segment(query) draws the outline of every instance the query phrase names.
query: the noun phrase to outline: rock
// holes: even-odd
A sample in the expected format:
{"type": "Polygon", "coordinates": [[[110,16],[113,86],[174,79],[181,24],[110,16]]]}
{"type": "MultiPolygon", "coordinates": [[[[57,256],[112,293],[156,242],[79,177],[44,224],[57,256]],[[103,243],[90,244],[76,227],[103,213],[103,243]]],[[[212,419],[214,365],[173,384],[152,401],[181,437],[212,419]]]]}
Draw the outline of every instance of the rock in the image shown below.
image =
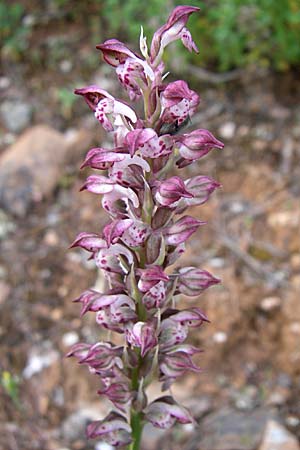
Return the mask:
{"type": "Polygon", "coordinates": [[[32,116],[33,110],[31,105],[24,102],[20,102],[16,100],[8,100],[3,102],[0,108],[0,115],[5,127],[11,132],[18,133],[27,127],[30,123],[32,116]]]}
{"type": "Polygon", "coordinates": [[[66,149],[66,144],[62,134],[46,126],[41,125],[31,128],[23,134],[20,137],[16,142],[5,151],[0,160],[0,204],[9,212],[20,217],[24,217],[28,211],[32,203],[39,201],[51,192],[55,186],[61,172],[61,168],[65,159],[66,149]]]}
{"type": "Polygon", "coordinates": [[[29,354],[27,364],[23,371],[24,378],[30,378],[34,375],[39,373],[46,368],[49,368],[53,363],[57,361],[60,357],[59,353],[55,350],[51,348],[51,347],[47,341],[39,348],[32,348],[29,354]]]}
{"type": "Polygon", "coordinates": [[[86,130],[82,129],[69,131],[64,135],[49,127],[44,125],[40,125],[31,128],[22,134],[17,141],[8,148],[3,154],[0,159],[0,206],[12,214],[21,217],[25,217],[29,210],[32,204],[40,201],[51,193],[56,186],[61,176],[64,172],[65,164],[74,159],[87,150],[93,137],[93,133],[87,128],[86,130]]]}
{"type": "Polygon", "coordinates": [[[233,122],[225,122],[219,129],[219,133],[221,137],[221,138],[229,140],[232,139],[235,133],[236,128],[236,124],[233,122]]]}
{"type": "Polygon", "coordinates": [[[3,239],[5,239],[8,234],[16,230],[16,224],[10,220],[8,216],[5,213],[5,212],[0,209],[0,240],[3,239]]]}
{"type": "Polygon", "coordinates": [[[279,308],[281,304],[282,303],[280,298],[278,297],[273,296],[271,297],[267,297],[261,300],[260,305],[261,310],[262,310],[265,312],[270,312],[279,308]]]}
{"type": "Polygon", "coordinates": [[[272,414],[269,410],[263,409],[256,409],[250,413],[238,412],[229,408],[224,408],[217,412],[209,415],[200,422],[200,432],[196,433],[184,449],[185,450],[255,450],[261,441],[265,427],[269,419],[272,418],[272,414]]]}
{"type": "Polygon", "coordinates": [[[295,436],[294,436],[280,424],[270,419],[267,424],[262,442],[258,450],[300,450],[299,444],[295,436]]]}
{"type": "Polygon", "coordinates": [[[258,391],[255,385],[250,385],[245,387],[245,388],[242,392],[238,392],[234,395],[235,399],[235,406],[238,410],[245,411],[254,409],[257,403],[257,399],[258,391]]]}

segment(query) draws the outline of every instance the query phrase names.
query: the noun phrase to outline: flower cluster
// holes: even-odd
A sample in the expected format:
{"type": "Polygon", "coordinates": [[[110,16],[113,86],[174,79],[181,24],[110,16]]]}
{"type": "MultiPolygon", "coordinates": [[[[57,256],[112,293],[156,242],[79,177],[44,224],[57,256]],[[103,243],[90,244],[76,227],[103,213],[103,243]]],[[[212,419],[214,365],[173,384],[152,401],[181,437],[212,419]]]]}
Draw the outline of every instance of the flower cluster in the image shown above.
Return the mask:
{"type": "Polygon", "coordinates": [[[140,56],[115,39],[111,39],[96,47],[102,52],[104,60],[115,69],[119,80],[132,101],[142,99],[144,106],[144,115],[141,119],[128,104],[114,97],[100,87],[93,85],[74,91],[83,97],[104,129],[113,134],[113,148],[92,148],[87,154],[82,166],[100,171],[88,177],[82,189],[102,196],[102,205],[111,219],[100,233],[81,232],[71,246],[88,250],[98,267],[104,272],[108,288],[104,294],[88,288],[75,301],[81,304],[81,314],[95,313],[96,321],[102,328],[124,335],[123,345],[116,345],[112,342],[99,342],[93,345],[81,343],[74,345],[68,355],[77,357],[80,364],[86,364],[92,372],[99,376],[99,395],[105,395],[118,411],[112,411],[105,419],[91,423],[87,431],[89,437],[98,438],[116,447],[132,444],[138,449],[144,422],[149,420],[155,427],[170,428],[175,422],[188,423],[193,420],[189,412],[169,396],[162,396],[149,404],[146,392],[147,386],[156,378],[162,383],[162,390],[168,389],[173,382],[188,370],[200,371],[191,358],[200,350],[185,342],[191,329],[200,326],[209,320],[198,307],[177,309],[177,295],[197,296],[210,286],[219,283],[218,279],[205,270],[193,267],[183,267],[175,271],[170,268],[184,252],[187,239],[204,223],[185,213],[188,206],[204,204],[220,184],[207,176],[195,176],[185,180],[179,176],[182,168],[200,159],[214,148],[222,149],[224,145],[205,129],[198,129],[189,133],[180,133],[195,112],[201,98],[182,80],[166,83],[162,58],[165,46],[179,38],[189,51],[198,51],[186,26],[189,16],[200,8],[189,6],[177,6],[165,24],[155,32],[149,52],[143,32],[140,38],[140,56]]]}

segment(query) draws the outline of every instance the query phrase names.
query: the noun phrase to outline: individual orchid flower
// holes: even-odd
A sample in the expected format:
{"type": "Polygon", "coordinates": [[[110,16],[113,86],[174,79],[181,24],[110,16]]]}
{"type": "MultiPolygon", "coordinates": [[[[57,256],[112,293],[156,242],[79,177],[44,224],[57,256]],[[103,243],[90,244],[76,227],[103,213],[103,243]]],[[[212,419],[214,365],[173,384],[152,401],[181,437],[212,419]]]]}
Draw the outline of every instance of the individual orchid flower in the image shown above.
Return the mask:
{"type": "Polygon", "coordinates": [[[159,137],[156,132],[152,129],[148,128],[138,129],[131,131],[127,134],[125,139],[125,143],[128,147],[131,155],[138,151],[143,157],[147,157],[152,159],[157,158],[168,155],[172,152],[174,143],[173,139],[170,135],[166,135],[159,137]]]}
{"type": "Polygon", "coordinates": [[[134,256],[132,252],[128,248],[121,244],[115,243],[106,248],[102,248],[94,253],[93,257],[97,266],[102,269],[109,272],[122,273],[128,273],[128,268],[123,265],[119,258],[122,257],[126,259],[128,267],[134,262],[134,256]]]}
{"type": "Polygon", "coordinates": [[[124,102],[117,100],[106,91],[102,89],[95,85],[92,85],[87,87],[78,89],[75,90],[75,94],[83,96],[85,100],[88,105],[94,112],[96,119],[102,124],[103,128],[107,131],[113,131],[114,129],[112,122],[108,118],[109,115],[119,115],[123,116],[127,118],[133,123],[137,122],[137,118],[135,112],[127,105],[124,102]]]}
{"type": "Polygon", "coordinates": [[[115,162],[119,162],[125,159],[126,154],[122,153],[118,153],[114,151],[108,149],[102,148],[92,148],[87,154],[85,159],[80,168],[83,168],[88,166],[92,168],[101,170],[105,170],[111,167],[115,162]]]}
{"type": "Polygon", "coordinates": [[[185,242],[194,232],[196,232],[199,227],[200,226],[205,224],[205,222],[201,221],[190,216],[184,216],[174,223],[164,229],[164,234],[167,244],[172,245],[178,245],[185,242]]]}
{"type": "Polygon", "coordinates": [[[133,101],[138,99],[142,94],[142,90],[147,89],[147,80],[146,75],[144,71],[144,67],[135,59],[131,58],[127,58],[124,64],[120,64],[116,69],[117,76],[120,82],[128,92],[129,98],[133,101]]]}
{"type": "Polygon", "coordinates": [[[149,323],[140,322],[136,322],[133,326],[128,326],[126,329],[126,338],[128,343],[134,347],[140,348],[142,358],[152,349],[157,345],[157,338],[155,333],[155,329],[153,325],[149,323]]]}
{"type": "Polygon", "coordinates": [[[127,153],[122,160],[123,161],[115,162],[109,170],[109,176],[111,180],[120,185],[127,188],[128,187],[140,189],[144,186],[144,172],[150,172],[150,167],[148,163],[144,159],[137,155],[131,156],[127,153]]]}
{"type": "Polygon", "coordinates": [[[138,283],[138,287],[141,292],[146,292],[148,291],[154,286],[161,281],[168,281],[169,277],[166,275],[161,267],[157,265],[153,265],[155,266],[151,266],[146,269],[139,269],[138,272],[139,276],[140,274],[140,278],[138,283]]]}
{"type": "Polygon", "coordinates": [[[128,424],[126,418],[120,414],[115,412],[110,412],[103,420],[95,421],[88,425],[87,430],[87,436],[90,438],[101,438],[102,442],[104,442],[115,447],[123,446],[130,444],[132,440],[131,435],[131,428],[128,424]]]}
{"type": "Polygon", "coordinates": [[[188,191],[193,195],[193,197],[184,199],[183,202],[185,206],[193,206],[200,205],[204,204],[215,190],[222,185],[211,178],[206,176],[196,176],[185,181],[185,186],[188,191]]]}
{"type": "Polygon", "coordinates": [[[99,234],[95,233],[90,233],[82,232],[78,234],[78,235],[71,245],[70,248],[79,247],[83,248],[83,249],[93,253],[102,248],[106,248],[107,247],[107,243],[106,242],[99,234]]]}
{"type": "Polygon", "coordinates": [[[110,39],[101,44],[97,45],[96,48],[102,51],[103,57],[106,62],[116,68],[121,65],[127,63],[125,62],[129,59],[133,61],[143,67],[144,73],[147,76],[152,80],[154,79],[154,74],[153,70],[146,60],[141,58],[135,53],[129,49],[121,42],[116,39],[110,39]]]}
{"type": "Polygon", "coordinates": [[[164,282],[163,281],[159,281],[159,282],[149,289],[144,295],[142,299],[142,301],[146,308],[150,310],[154,308],[160,308],[163,306],[166,299],[166,287],[164,282]]]}
{"type": "Polygon", "coordinates": [[[181,198],[187,198],[189,199],[193,197],[193,194],[187,190],[185,184],[181,178],[177,176],[173,176],[173,177],[158,183],[157,189],[156,191],[155,198],[159,204],[163,206],[170,207],[174,207],[178,202],[181,198]]]}
{"type": "Polygon", "coordinates": [[[167,23],[165,24],[156,31],[153,37],[150,54],[153,66],[156,66],[160,61],[165,47],[170,43],[178,39],[181,39],[184,46],[188,48],[189,51],[193,50],[198,53],[198,50],[189,33],[185,26],[190,15],[195,12],[199,11],[199,7],[187,6],[178,6],[173,11],[169,17],[167,23]]]}
{"type": "Polygon", "coordinates": [[[185,295],[190,296],[196,296],[200,294],[211,286],[217,284],[219,284],[221,280],[215,277],[205,270],[199,269],[192,267],[186,267],[179,270],[179,274],[177,282],[177,291],[185,295]]]}
{"type": "Polygon", "coordinates": [[[132,393],[130,389],[129,383],[122,380],[117,380],[119,381],[110,383],[110,379],[107,379],[105,386],[97,391],[97,394],[101,395],[105,395],[111,401],[115,407],[123,412],[126,412],[126,407],[132,398],[132,393]]]}
{"type": "Polygon", "coordinates": [[[145,412],[146,418],[150,421],[152,425],[159,428],[166,429],[171,428],[177,420],[180,424],[186,424],[195,422],[188,410],[181,406],[176,403],[171,396],[165,396],[157,399],[148,406],[145,412]]]}
{"type": "Polygon", "coordinates": [[[181,80],[178,80],[167,85],[161,96],[161,101],[163,109],[162,115],[160,119],[161,123],[172,123],[176,122],[178,127],[184,123],[188,118],[194,115],[196,109],[200,102],[200,98],[198,94],[194,91],[190,90],[186,82],[181,80]]]}
{"type": "Polygon", "coordinates": [[[111,222],[104,227],[103,232],[104,237],[108,245],[109,246],[118,242],[119,238],[122,237],[126,230],[132,226],[133,222],[131,219],[116,219],[111,222]]]}
{"type": "Polygon", "coordinates": [[[204,156],[214,148],[222,149],[224,146],[224,144],[213,136],[208,130],[203,129],[199,129],[187,134],[179,135],[176,139],[179,145],[179,151],[183,161],[179,160],[178,164],[177,162],[178,167],[184,167],[184,160],[187,160],[189,165],[193,161],[201,158],[204,156]]]}

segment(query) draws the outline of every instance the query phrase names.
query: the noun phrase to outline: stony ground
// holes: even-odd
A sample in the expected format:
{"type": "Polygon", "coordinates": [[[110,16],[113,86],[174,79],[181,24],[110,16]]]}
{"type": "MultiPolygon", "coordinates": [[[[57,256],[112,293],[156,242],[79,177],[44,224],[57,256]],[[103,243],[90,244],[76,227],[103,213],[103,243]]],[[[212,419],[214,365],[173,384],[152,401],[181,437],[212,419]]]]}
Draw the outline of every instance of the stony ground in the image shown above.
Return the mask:
{"type": "MultiPolygon", "coordinates": [[[[300,233],[300,143],[300,86],[296,76],[255,72],[242,74],[237,80],[221,85],[203,84],[191,76],[193,87],[201,93],[203,99],[199,113],[193,120],[192,126],[207,128],[226,143],[225,151],[212,153],[196,168],[189,169],[191,174],[209,174],[222,183],[222,188],[206,206],[193,209],[193,215],[209,222],[190,241],[189,249],[181,264],[198,265],[211,271],[222,279],[222,285],[212,289],[197,300],[212,321],[193,336],[194,343],[206,350],[198,359],[204,374],[186,376],[173,389],[173,394],[191,408],[200,424],[199,428],[181,427],[169,434],[146,428],[144,450],[299,450],[300,426],[300,233]]],[[[80,160],[91,145],[103,143],[106,138],[92,118],[87,118],[85,105],[60,103],[53,93],[54,87],[49,74],[33,73],[29,79],[27,66],[19,62],[5,65],[0,81],[1,97],[0,216],[0,337],[1,341],[0,374],[0,450],[108,450],[84,439],[84,428],[88,420],[104,415],[109,405],[94,395],[97,388],[94,377],[63,357],[70,345],[80,340],[94,342],[101,337],[101,332],[90,317],[80,320],[78,307],[70,301],[88,287],[101,282],[101,277],[80,251],[68,251],[68,245],[79,231],[98,231],[106,220],[94,195],[78,192],[86,174],[79,173],[80,160]]],[[[67,70],[73,59],[66,59],[60,70],[55,87],[68,83],[81,85],[85,75],[74,77],[67,70]]],[[[90,81],[96,79],[104,88],[117,89],[105,68],[90,74],[90,81]]],[[[153,386],[153,395],[160,392],[153,386]]]]}

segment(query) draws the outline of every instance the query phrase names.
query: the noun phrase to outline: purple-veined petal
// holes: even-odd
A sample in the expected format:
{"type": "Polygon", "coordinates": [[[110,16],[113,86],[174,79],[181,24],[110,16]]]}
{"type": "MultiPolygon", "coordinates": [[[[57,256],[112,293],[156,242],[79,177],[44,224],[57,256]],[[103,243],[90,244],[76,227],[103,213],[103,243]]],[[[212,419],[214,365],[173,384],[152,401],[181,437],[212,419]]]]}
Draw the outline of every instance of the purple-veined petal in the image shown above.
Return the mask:
{"type": "Polygon", "coordinates": [[[184,204],[188,206],[200,205],[206,202],[211,194],[213,193],[215,189],[219,188],[221,185],[217,182],[211,178],[206,176],[197,176],[192,178],[185,181],[185,185],[187,189],[193,196],[192,198],[188,198],[184,200],[184,204]]]}
{"type": "Polygon", "coordinates": [[[173,177],[158,183],[156,192],[155,197],[158,202],[163,206],[169,206],[171,207],[182,198],[192,198],[193,194],[186,189],[185,184],[181,178],[177,176],[173,176],[173,177]]]}
{"type": "Polygon", "coordinates": [[[214,148],[223,149],[224,145],[221,141],[217,140],[208,130],[202,129],[191,131],[193,132],[179,136],[176,139],[179,144],[179,151],[181,156],[185,159],[193,161],[205,156],[208,152],[214,148]]]}
{"type": "MultiPolygon", "coordinates": [[[[165,24],[156,31],[153,37],[150,52],[152,64],[157,66],[161,59],[163,51],[166,46],[173,41],[181,38],[185,46],[189,49],[191,48],[191,44],[187,38],[184,34],[185,26],[187,22],[190,15],[195,12],[199,11],[199,8],[191,6],[177,6],[172,12],[169,17],[166,24],[165,24]]],[[[195,43],[192,47],[196,51],[198,51],[195,43]]]]}
{"type": "Polygon", "coordinates": [[[115,244],[128,228],[132,226],[133,222],[131,219],[124,219],[122,220],[114,220],[105,226],[103,230],[103,234],[108,245],[115,244]]]}
{"type": "Polygon", "coordinates": [[[167,134],[158,137],[156,133],[152,138],[147,141],[140,149],[141,154],[145,157],[148,157],[153,159],[169,155],[173,149],[174,141],[171,135],[167,134]]]}
{"type": "Polygon", "coordinates": [[[98,194],[105,194],[110,192],[113,191],[115,184],[113,181],[106,177],[101,175],[92,175],[87,178],[87,179],[85,183],[80,190],[87,190],[90,192],[98,194]]]}
{"type": "Polygon", "coordinates": [[[143,304],[145,305],[147,309],[160,308],[162,307],[166,298],[166,291],[165,284],[163,281],[159,281],[158,283],[153,286],[150,290],[145,293],[142,299],[143,304]]]}
{"type": "Polygon", "coordinates": [[[217,284],[219,284],[221,280],[215,277],[206,270],[200,269],[193,267],[186,267],[179,270],[179,274],[177,284],[177,288],[178,292],[188,296],[196,296],[200,294],[211,286],[217,284]]]}
{"type": "Polygon", "coordinates": [[[166,275],[161,266],[156,265],[152,265],[145,269],[138,269],[138,273],[140,276],[139,282],[138,283],[138,287],[141,292],[146,292],[148,291],[160,281],[168,281],[169,279],[170,278],[166,275]]]}
{"type": "Polygon", "coordinates": [[[177,221],[169,227],[165,228],[164,233],[167,244],[176,246],[184,242],[196,231],[197,231],[198,227],[205,224],[205,222],[201,221],[190,216],[184,216],[177,221]]]}
{"type": "Polygon", "coordinates": [[[139,321],[132,326],[126,327],[126,336],[127,342],[131,345],[135,347],[139,347],[141,350],[141,356],[144,357],[146,353],[157,345],[157,339],[153,325],[143,322],[139,321]]]}
{"type": "Polygon", "coordinates": [[[95,233],[80,232],[69,248],[80,247],[90,252],[94,252],[100,249],[101,248],[106,248],[107,246],[106,242],[105,241],[99,234],[95,233]]]}
{"type": "Polygon", "coordinates": [[[102,148],[92,148],[87,154],[85,159],[80,168],[83,168],[88,166],[95,169],[105,170],[111,167],[113,163],[122,161],[126,156],[126,154],[118,153],[114,151],[108,149],[102,148]]]}
{"type": "Polygon", "coordinates": [[[132,157],[133,156],[137,150],[141,148],[152,138],[156,136],[157,136],[154,130],[150,128],[141,128],[139,129],[133,130],[129,132],[128,133],[125,138],[125,145],[127,145],[130,153],[132,157]]]}
{"type": "Polygon", "coordinates": [[[186,82],[182,80],[179,80],[168,84],[161,96],[161,100],[163,108],[163,111],[161,119],[162,123],[172,123],[176,122],[179,127],[187,118],[192,116],[195,112],[198,105],[199,105],[200,99],[199,95],[194,91],[190,90],[186,82]]]}
{"type": "Polygon", "coordinates": [[[122,240],[127,246],[132,247],[136,247],[142,245],[145,241],[149,235],[150,231],[150,227],[146,224],[140,221],[137,221],[133,222],[133,220],[131,226],[126,229],[122,236],[122,240]]]}
{"type": "Polygon", "coordinates": [[[148,406],[145,411],[146,419],[151,422],[153,426],[164,429],[168,429],[174,425],[176,421],[182,424],[193,423],[194,419],[188,411],[188,410],[181,406],[177,404],[171,396],[165,396],[157,399],[148,406]]]}
{"type": "Polygon", "coordinates": [[[88,425],[87,430],[87,436],[90,438],[101,438],[102,441],[107,443],[115,447],[124,446],[130,444],[132,440],[131,435],[131,429],[125,418],[122,415],[115,412],[111,412],[108,416],[106,416],[103,420],[95,421],[88,425]]]}

